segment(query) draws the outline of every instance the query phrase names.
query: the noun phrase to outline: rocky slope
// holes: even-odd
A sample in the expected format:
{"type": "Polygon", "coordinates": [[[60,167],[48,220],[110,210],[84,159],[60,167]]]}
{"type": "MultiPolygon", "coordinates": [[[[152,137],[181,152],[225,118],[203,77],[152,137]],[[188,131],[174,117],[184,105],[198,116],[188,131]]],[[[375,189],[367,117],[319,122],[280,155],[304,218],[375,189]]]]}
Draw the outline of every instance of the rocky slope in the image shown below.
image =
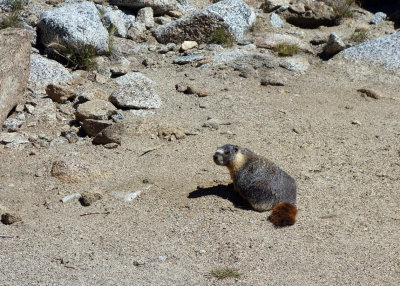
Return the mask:
{"type": "Polygon", "coordinates": [[[394,285],[400,280],[399,247],[400,127],[399,54],[400,40],[395,10],[365,2],[367,10],[356,5],[336,6],[341,1],[269,0],[263,2],[234,0],[212,1],[48,1],[36,0],[19,2],[0,0],[0,26],[4,28],[14,19],[13,28],[0,30],[0,115],[2,126],[0,134],[0,227],[1,285],[288,285],[394,285]],[[227,171],[213,164],[212,155],[216,148],[228,142],[242,145],[273,160],[296,179],[299,186],[297,223],[292,227],[276,229],[267,221],[268,213],[253,212],[232,190],[227,171]],[[240,272],[239,277],[219,279],[212,276],[210,271],[219,266],[231,267],[240,272]]]}

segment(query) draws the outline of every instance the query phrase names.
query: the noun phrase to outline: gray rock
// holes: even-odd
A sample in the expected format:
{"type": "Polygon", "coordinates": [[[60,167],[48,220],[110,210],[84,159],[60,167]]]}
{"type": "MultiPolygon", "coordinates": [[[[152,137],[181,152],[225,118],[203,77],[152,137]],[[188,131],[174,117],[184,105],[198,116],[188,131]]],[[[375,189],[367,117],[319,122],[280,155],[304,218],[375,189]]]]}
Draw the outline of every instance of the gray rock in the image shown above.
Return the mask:
{"type": "Polygon", "coordinates": [[[42,13],[37,27],[38,37],[38,41],[47,48],[50,53],[53,49],[61,51],[66,49],[70,51],[82,49],[84,45],[93,47],[98,54],[106,54],[109,50],[108,30],[102,24],[99,13],[92,1],[85,1],[83,2],[65,6],[53,10],[49,10],[42,13]]]}
{"type": "Polygon", "coordinates": [[[300,57],[294,57],[290,58],[286,58],[284,59],[280,62],[280,66],[288,70],[296,72],[302,72],[307,70],[309,66],[309,61],[308,63],[307,59],[300,57]]]}
{"type": "Polygon", "coordinates": [[[335,33],[331,33],[329,37],[328,41],[324,49],[324,52],[325,56],[330,57],[334,56],[336,54],[345,49],[346,46],[339,36],[338,37],[335,33]]]}
{"type": "Polygon", "coordinates": [[[29,143],[29,140],[23,135],[18,133],[14,133],[0,132],[0,143],[5,145],[10,144],[14,144],[18,145],[27,144],[29,143]]]}
{"type": "Polygon", "coordinates": [[[19,216],[15,214],[6,213],[1,215],[1,222],[6,225],[10,225],[15,223],[18,222],[22,221],[22,218],[19,216]]]}
{"type": "Polygon", "coordinates": [[[261,39],[261,37],[256,39],[255,44],[258,48],[268,48],[270,49],[279,44],[286,44],[295,45],[301,50],[305,52],[312,53],[312,48],[309,43],[303,41],[297,37],[291,35],[276,33],[265,33],[261,39]]]}
{"type": "Polygon", "coordinates": [[[67,130],[69,131],[65,131],[60,134],[65,137],[69,143],[76,143],[78,140],[79,139],[77,134],[76,132],[72,130],[67,130]]]}
{"type": "Polygon", "coordinates": [[[137,22],[136,21],[128,31],[127,36],[127,38],[132,40],[136,42],[142,42],[146,41],[145,30],[146,32],[146,27],[144,23],[137,22]]]}
{"type": "Polygon", "coordinates": [[[366,41],[356,46],[346,49],[340,53],[347,59],[368,63],[370,63],[383,67],[391,71],[400,72],[400,32],[398,32],[393,34],[380,37],[370,41],[366,41]]]}
{"type": "Polygon", "coordinates": [[[82,196],[81,195],[80,193],[75,193],[70,195],[69,195],[62,198],[61,201],[63,203],[65,203],[73,199],[78,199],[82,196]]]}
{"type": "Polygon", "coordinates": [[[128,29],[132,26],[135,21],[135,17],[132,15],[128,15],[123,12],[120,10],[113,10],[107,7],[108,8],[103,8],[106,6],[102,6],[102,8],[103,9],[108,9],[101,19],[104,25],[110,29],[111,26],[115,27],[115,35],[121,37],[126,38],[128,29]]]}
{"type": "Polygon", "coordinates": [[[176,64],[182,65],[194,62],[196,62],[204,58],[206,56],[203,54],[194,54],[185,56],[183,56],[175,59],[174,58],[173,63],[176,64]]]}
{"type": "Polygon", "coordinates": [[[162,26],[156,30],[156,39],[162,43],[172,42],[177,43],[181,43],[186,40],[194,40],[198,42],[206,42],[212,33],[218,29],[218,28],[225,27],[230,34],[238,41],[244,38],[244,34],[248,31],[249,27],[255,22],[255,16],[254,12],[246,3],[241,0],[224,0],[200,10],[188,16],[179,19],[167,25],[162,26]]]}
{"type": "Polygon", "coordinates": [[[285,10],[289,7],[290,1],[288,0],[265,0],[261,7],[262,8],[264,12],[268,13],[279,9],[281,10],[285,10]]]}
{"type": "Polygon", "coordinates": [[[77,158],[69,158],[71,157],[53,162],[51,171],[51,175],[59,179],[65,183],[77,183],[93,179],[102,175],[102,173],[99,168],[95,166],[84,160],[77,158]]]}
{"type": "Polygon", "coordinates": [[[111,61],[110,72],[111,70],[112,75],[117,76],[123,75],[129,72],[130,68],[130,62],[127,58],[123,57],[119,57],[116,59],[111,61]]]}
{"type": "Polygon", "coordinates": [[[21,99],[26,87],[29,73],[30,47],[29,34],[27,31],[19,29],[6,29],[0,31],[0,124],[6,119],[9,113],[17,104],[21,99]]]}
{"type": "Polygon", "coordinates": [[[381,12],[377,12],[377,14],[376,12],[370,22],[370,24],[376,25],[386,20],[387,16],[385,13],[381,12]]]}
{"type": "Polygon", "coordinates": [[[119,145],[121,145],[122,137],[124,130],[124,125],[121,123],[117,123],[103,129],[99,134],[97,134],[93,140],[94,145],[95,144],[99,144],[104,145],[111,143],[115,143],[119,145]]]}
{"type": "Polygon", "coordinates": [[[303,28],[317,28],[321,26],[334,26],[337,17],[332,7],[329,6],[322,1],[312,1],[296,0],[291,2],[291,4],[288,9],[282,12],[281,15],[285,18],[287,22],[293,25],[303,28]]]}
{"type": "Polygon", "coordinates": [[[236,69],[241,70],[245,66],[251,66],[256,69],[261,68],[269,68],[269,69],[278,67],[279,64],[276,58],[270,55],[256,52],[250,52],[245,50],[236,49],[232,50],[226,50],[218,54],[213,57],[213,61],[223,63],[227,65],[236,69]]]}
{"type": "Polygon", "coordinates": [[[169,11],[174,10],[178,7],[177,6],[176,0],[109,0],[108,2],[113,5],[130,8],[137,9],[143,8],[146,7],[151,7],[156,15],[161,15],[169,11]]]}
{"type": "Polygon", "coordinates": [[[57,62],[46,58],[36,54],[32,54],[30,57],[31,66],[30,67],[29,81],[28,85],[33,89],[38,89],[44,92],[44,87],[51,83],[55,84],[60,83],[65,83],[71,81],[72,77],[69,71],[64,66],[57,62]]]}
{"type": "Polygon", "coordinates": [[[20,120],[12,118],[9,118],[4,121],[2,126],[2,130],[8,132],[16,132],[21,127],[24,122],[20,120]]]}
{"type": "Polygon", "coordinates": [[[137,16],[137,22],[143,23],[147,29],[153,28],[155,24],[154,20],[153,9],[150,7],[146,7],[139,10],[137,16]]]}
{"type": "Polygon", "coordinates": [[[105,120],[99,120],[89,119],[85,119],[82,124],[82,127],[85,132],[90,136],[93,137],[95,136],[104,129],[112,125],[112,122],[105,120]]]}
{"type": "Polygon", "coordinates": [[[77,95],[71,88],[62,86],[61,85],[49,84],[46,88],[46,94],[54,101],[60,103],[64,103],[68,100],[73,100],[77,95]]]}
{"type": "Polygon", "coordinates": [[[114,105],[107,101],[98,99],[94,99],[94,100],[89,101],[79,105],[76,111],[75,115],[77,120],[82,121],[86,119],[107,120],[111,117],[111,115],[115,113],[116,109],[114,105]]]}
{"type": "Polygon", "coordinates": [[[129,73],[124,76],[120,77],[115,82],[122,85],[112,93],[109,100],[118,107],[122,108],[135,109],[153,109],[161,107],[161,99],[155,91],[153,87],[154,83],[149,79],[140,73],[129,73]]]}
{"type": "Polygon", "coordinates": [[[270,22],[273,27],[277,27],[280,28],[284,26],[284,22],[283,21],[277,14],[272,12],[270,15],[270,22]]]}
{"type": "Polygon", "coordinates": [[[103,197],[100,193],[92,192],[85,192],[83,193],[82,193],[80,198],[79,199],[80,203],[84,206],[89,206],[91,205],[95,202],[102,199],[103,197]]]}

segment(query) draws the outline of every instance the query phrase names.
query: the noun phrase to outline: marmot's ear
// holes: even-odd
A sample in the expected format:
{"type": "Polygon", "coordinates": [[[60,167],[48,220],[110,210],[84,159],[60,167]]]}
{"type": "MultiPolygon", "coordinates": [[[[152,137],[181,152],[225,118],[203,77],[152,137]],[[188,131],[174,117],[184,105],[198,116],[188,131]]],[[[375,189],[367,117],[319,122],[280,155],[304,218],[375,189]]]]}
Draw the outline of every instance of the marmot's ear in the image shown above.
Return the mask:
{"type": "Polygon", "coordinates": [[[239,147],[236,145],[234,145],[234,149],[235,153],[239,151],[239,147]]]}

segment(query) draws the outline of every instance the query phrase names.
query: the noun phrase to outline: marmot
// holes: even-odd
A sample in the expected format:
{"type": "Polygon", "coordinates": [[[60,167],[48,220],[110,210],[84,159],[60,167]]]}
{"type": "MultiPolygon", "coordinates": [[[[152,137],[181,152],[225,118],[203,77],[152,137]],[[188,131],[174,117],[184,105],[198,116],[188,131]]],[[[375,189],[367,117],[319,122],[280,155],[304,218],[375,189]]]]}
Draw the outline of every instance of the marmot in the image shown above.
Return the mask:
{"type": "Polygon", "coordinates": [[[248,202],[254,210],[262,212],[273,209],[269,218],[274,225],[279,227],[294,224],[297,211],[296,205],[297,184],[294,178],[293,178],[275,164],[269,160],[256,154],[248,149],[234,145],[228,144],[218,148],[213,157],[214,161],[217,165],[225,166],[229,169],[230,175],[233,181],[234,189],[237,192],[248,202]]]}

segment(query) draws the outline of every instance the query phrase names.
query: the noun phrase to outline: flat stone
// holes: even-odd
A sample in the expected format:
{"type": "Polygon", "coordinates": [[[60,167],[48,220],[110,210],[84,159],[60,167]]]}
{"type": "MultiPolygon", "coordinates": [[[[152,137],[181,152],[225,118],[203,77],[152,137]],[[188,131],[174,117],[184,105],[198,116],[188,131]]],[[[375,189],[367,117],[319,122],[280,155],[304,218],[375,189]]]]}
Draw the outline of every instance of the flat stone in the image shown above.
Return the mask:
{"type": "Polygon", "coordinates": [[[302,57],[290,57],[292,58],[287,58],[283,59],[280,63],[280,66],[290,71],[297,72],[301,72],[306,71],[309,67],[310,64],[309,63],[307,59],[302,57]]]}
{"type": "Polygon", "coordinates": [[[111,115],[115,113],[116,109],[114,105],[107,101],[98,99],[96,99],[84,103],[79,105],[75,113],[76,119],[80,121],[82,121],[86,119],[107,120],[111,117],[111,115]]]}
{"type": "Polygon", "coordinates": [[[0,143],[3,144],[17,144],[15,145],[28,144],[29,142],[29,141],[24,135],[17,133],[0,132],[0,143]]]}
{"type": "Polygon", "coordinates": [[[376,25],[386,20],[387,16],[385,13],[381,12],[377,12],[377,14],[376,12],[370,22],[371,24],[376,25]]]}
{"type": "Polygon", "coordinates": [[[255,44],[258,48],[266,48],[270,49],[279,44],[284,44],[297,45],[300,50],[306,52],[311,53],[314,51],[313,50],[309,43],[303,41],[297,37],[290,35],[285,34],[269,33],[265,33],[263,36],[256,39],[255,44]]]}
{"type": "Polygon", "coordinates": [[[77,158],[66,158],[66,159],[55,161],[52,166],[51,173],[52,176],[59,179],[65,183],[77,183],[94,179],[101,176],[101,172],[98,167],[95,166],[84,160],[77,158]]]}
{"type": "Polygon", "coordinates": [[[173,63],[176,64],[182,65],[194,62],[196,62],[203,59],[206,56],[203,54],[192,54],[194,55],[189,55],[180,57],[173,60],[173,63]]]}
{"type": "Polygon", "coordinates": [[[114,105],[120,108],[135,109],[155,109],[160,108],[162,103],[160,98],[153,88],[154,83],[149,79],[143,75],[139,73],[129,73],[124,76],[117,79],[116,82],[122,85],[116,89],[112,94],[109,99],[114,105]]]}
{"type": "Polygon", "coordinates": [[[82,123],[82,127],[83,129],[89,136],[94,137],[104,129],[112,125],[112,122],[107,120],[99,120],[89,119],[85,119],[82,123]]]}
{"type": "Polygon", "coordinates": [[[70,87],[62,86],[61,85],[49,84],[46,88],[46,94],[54,101],[60,103],[64,103],[69,100],[73,100],[77,95],[70,87]]]}
{"type": "Polygon", "coordinates": [[[283,21],[277,14],[272,12],[270,15],[270,22],[273,27],[282,28],[284,26],[284,22],[283,21]]]}
{"type": "Polygon", "coordinates": [[[186,51],[192,49],[197,46],[198,46],[198,43],[195,41],[184,41],[181,46],[181,50],[184,51],[186,51]]]}
{"type": "Polygon", "coordinates": [[[18,103],[22,98],[22,96],[26,88],[29,74],[30,58],[30,52],[31,46],[29,38],[29,34],[26,30],[20,29],[9,29],[0,30],[0,125],[6,119],[9,113],[18,103]]]}
{"type": "Polygon", "coordinates": [[[111,143],[115,143],[121,146],[122,136],[124,132],[124,125],[121,123],[116,123],[112,125],[108,127],[107,127],[97,134],[93,140],[94,145],[95,144],[99,144],[104,145],[111,143]]]}

